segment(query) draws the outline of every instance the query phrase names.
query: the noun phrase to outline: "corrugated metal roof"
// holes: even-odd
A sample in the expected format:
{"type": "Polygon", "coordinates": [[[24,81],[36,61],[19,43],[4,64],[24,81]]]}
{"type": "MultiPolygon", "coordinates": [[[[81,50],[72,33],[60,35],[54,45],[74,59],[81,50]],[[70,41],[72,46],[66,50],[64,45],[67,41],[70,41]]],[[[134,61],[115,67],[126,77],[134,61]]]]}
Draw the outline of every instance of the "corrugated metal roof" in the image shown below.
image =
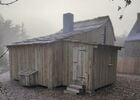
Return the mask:
{"type": "Polygon", "coordinates": [[[91,31],[100,27],[106,23],[109,19],[109,18],[108,16],[104,16],[104,17],[95,18],[95,19],[88,20],[77,22],[74,23],[74,30],[71,32],[67,33],[63,33],[63,30],[60,31],[54,34],[49,35],[41,37],[36,38],[28,39],[24,41],[19,42],[15,42],[12,44],[7,46],[17,45],[21,45],[32,44],[37,44],[50,43],[54,42],[58,40],[60,40],[66,38],[67,38],[76,34],[84,33],[90,31],[91,31]]]}

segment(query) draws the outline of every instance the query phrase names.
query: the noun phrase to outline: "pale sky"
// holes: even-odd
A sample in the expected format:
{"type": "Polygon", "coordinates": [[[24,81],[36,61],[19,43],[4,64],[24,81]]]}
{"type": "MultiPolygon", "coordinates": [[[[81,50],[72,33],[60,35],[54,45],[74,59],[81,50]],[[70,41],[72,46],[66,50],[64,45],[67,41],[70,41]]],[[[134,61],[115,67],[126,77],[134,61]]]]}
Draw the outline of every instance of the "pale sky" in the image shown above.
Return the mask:
{"type": "MultiPolygon", "coordinates": [[[[70,12],[74,14],[74,20],[77,21],[90,19],[95,18],[99,16],[104,16],[109,15],[113,24],[114,29],[115,33],[116,36],[124,34],[126,34],[126,36],[134,24],[136,20],[137,14],[137,12],[140,12],[140,0],[132,0],[132,4],[127,8],[123,11],[119,12],[117,10],[117,6],[119,5],[123,5],[123,3],[117,1],[124,1],[122,0],[114,0],[114,2],[111,1],[113,0],[20,0],[17,2],[9,6],[1,6],[0,4],[0,13],[5,19],[9,19],[13,21],[13,24],[19,24],[24,23],[26,30],[26,31],[30,36],[34,37],[41,36],[54,33],[58,31],[62,28],[62,23],[63,13],[67,13],[70,12]],[[119,15],[123,13],[124,17],[122,21],[118,20],[119,15]]],[[[11,0],[2,0],[5,1],[5,2],[11,0]]]]}

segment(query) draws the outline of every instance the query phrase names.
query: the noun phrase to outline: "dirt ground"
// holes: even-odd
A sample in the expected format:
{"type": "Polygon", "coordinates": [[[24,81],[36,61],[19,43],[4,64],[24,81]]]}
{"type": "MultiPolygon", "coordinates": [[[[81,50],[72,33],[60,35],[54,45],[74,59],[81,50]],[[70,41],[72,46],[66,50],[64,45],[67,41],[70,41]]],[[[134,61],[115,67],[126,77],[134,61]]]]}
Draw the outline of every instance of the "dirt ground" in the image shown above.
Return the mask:
{"type": "Polygon", "coordinates": [[[9,72],[4,72],[6,73],[0,74],[0,100],[140,100],[140,76],[124,75],[119,74],[117,75],[117,79],[116,84],[112,85],[113,86],[106,87],[96,91],[95,95],[91,95],[87,94],[83,95],[78,95],[64,94],[63,92],[64,88],[55,88],[54,90],[50,90],[44,87],[33,87],[29,88],[20,86],[20,84],[16,81],[10,81],[9,74],[9,72]]]}
{"type": "Polygon", "coordinates": [[[0,65],[0,74],[4,73],[5,72],[9,71],[9,67],[6,67],[9,65],[0,65]]]}

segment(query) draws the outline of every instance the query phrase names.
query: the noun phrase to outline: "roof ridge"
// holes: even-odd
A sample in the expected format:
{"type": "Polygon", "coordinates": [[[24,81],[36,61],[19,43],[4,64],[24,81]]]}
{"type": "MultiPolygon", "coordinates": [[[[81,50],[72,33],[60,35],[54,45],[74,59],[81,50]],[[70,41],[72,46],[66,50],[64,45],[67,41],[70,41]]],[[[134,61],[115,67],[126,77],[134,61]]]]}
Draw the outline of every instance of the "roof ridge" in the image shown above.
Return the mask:
{"type": "Polygon", "coordinates": [[[91,21],[99,19],[103,18],[102,19],[104,18],[109,19],[109,16],[102,16],[100,17],[101,16],[94,18],[85,20],[79,21],[74,22],[74,24],[83,23],[84,22],[91,21]]]}
{"type": "Polygon", "coordinates": [[[139,30],[140,26],[140,21],[138,20],[137,19],[130,31],[128,35],[128,37],[132,36],[136,34],[140,33],[140,28],[139,30]]]}

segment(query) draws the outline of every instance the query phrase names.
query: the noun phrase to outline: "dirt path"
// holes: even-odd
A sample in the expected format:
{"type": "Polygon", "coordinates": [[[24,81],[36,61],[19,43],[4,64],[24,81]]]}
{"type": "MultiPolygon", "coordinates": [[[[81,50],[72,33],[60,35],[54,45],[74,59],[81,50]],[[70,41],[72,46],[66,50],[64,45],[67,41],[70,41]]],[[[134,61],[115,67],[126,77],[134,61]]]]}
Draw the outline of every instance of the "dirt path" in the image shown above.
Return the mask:
{"type": "Polygon", "coordinates": [[[7,72],[6,72],[2,74],[0,74],[0,82],[5,82],[10,80],[10,75],[9,71],[7,72]]]}
{"type": "Polygon", "coordinates": [[[0,100],[140,100],[140,76],[125,75],[119,74],[117,76],[117,80],[115,84],[111,86],[98,90],[94,96],[90,96],[89,94],[81,95],[76,95],[64,94],[64,88],[55,88],[54,90],[50,90],[44,87],[34,87],[26,88],[28,87],[23,87],[18,83],[20,82],[14,81],[10,81],[9,74],[9,72],[7,72],[3,74],[0,74],[0,83],[1,81],[0,88],[0,100]]]}
{"type": "Polygon", "coordinates": [[[0,65],[0,75],[8,71],[9,71],[9,69],[8,65],[0,65]]]}

